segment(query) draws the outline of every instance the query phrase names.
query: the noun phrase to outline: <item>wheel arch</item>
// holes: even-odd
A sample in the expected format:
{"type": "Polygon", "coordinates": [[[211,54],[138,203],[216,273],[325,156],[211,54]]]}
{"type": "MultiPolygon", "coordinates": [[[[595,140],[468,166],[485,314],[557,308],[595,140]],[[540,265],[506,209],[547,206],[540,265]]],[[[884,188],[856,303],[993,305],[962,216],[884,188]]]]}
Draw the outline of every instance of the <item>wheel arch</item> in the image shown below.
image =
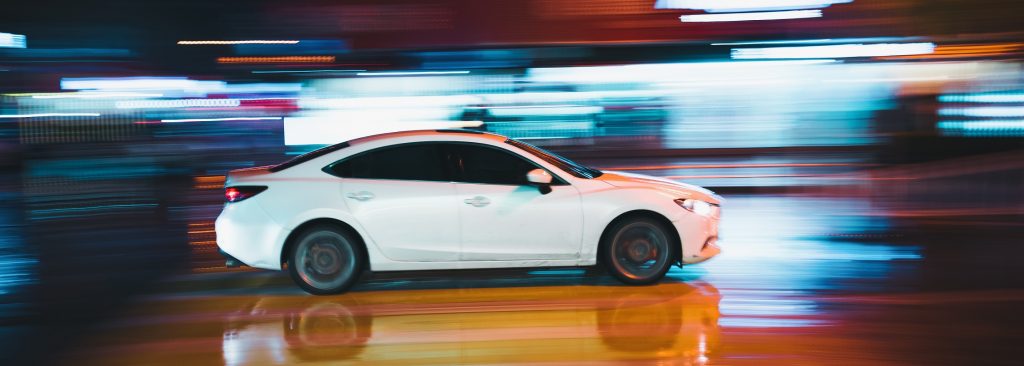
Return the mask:
{"type": "Polygon", "coordinates": [[[356,238],[358,243],[363,248],[361,259],[366,267],[366,270],[372,270],[372,266],[369,257],[366,239],[351,225],[339,219],[335,218],[322,217],[308,220],[297,226],[289,233],[284,241],[280,255],[280,262],[283,267],[288,261],[289,254],[296,239],[300,233],[313,226],[322,224],[335,226],[356,238]]]}
{"type": "Polygon", "coordinates": [[[604,256],[606,248],[604,244],[611,234],[610,230],[614,225],[622,221],[638,218],[648,218],[653,219],[665,225],[668,232],[669,238],[674,242],[672,247],[674,250],[672,263],[677,264],[681,263],[682,257],[682,241],[679,233],[671,221],[665,216],[655,211],[644,209],[634,209],[620,214],[606,224],[599,238],[598,247],[596,254],[596,262],[600,265],[604,256]]]}

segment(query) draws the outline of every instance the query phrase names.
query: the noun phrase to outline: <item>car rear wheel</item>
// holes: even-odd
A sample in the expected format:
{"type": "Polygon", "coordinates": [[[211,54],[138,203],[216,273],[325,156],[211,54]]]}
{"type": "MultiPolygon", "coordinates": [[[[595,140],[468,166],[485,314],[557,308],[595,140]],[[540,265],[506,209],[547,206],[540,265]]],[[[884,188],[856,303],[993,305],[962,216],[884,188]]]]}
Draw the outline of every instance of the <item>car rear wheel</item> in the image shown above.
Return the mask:
{"type": "Polygon", "coordinates": [[[675,245],[665,225],[658,221],[648,218],[641,217],[619,221],[613,224],[601,243],[603,256],[602,260],[609,272],[620,281],[632,285],[642,285],[654,283],[663,278],[671,265],[675,245]]]}
{"type": "Polygon", "coordinates": [[[358,240],[346,231],[332,225],[316,225],[305,230],[299,234],[291,248],[288,265],[289,271],[293,280],[303,289],[312,294],[321,295],[338,294],[347,291],[357,280],[363,269],[363,249],[358,240]]]}

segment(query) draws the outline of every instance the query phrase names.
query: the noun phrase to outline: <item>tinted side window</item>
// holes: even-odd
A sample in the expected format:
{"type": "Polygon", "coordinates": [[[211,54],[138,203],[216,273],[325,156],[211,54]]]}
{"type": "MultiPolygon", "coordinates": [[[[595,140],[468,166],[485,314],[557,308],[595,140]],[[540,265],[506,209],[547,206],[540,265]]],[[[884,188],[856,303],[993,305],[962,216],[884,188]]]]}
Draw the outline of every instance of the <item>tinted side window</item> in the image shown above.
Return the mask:
{"type": "Polygon", "coordinates": [[[466,144],[450,144],[448,147],[456,166],[456,172],[460,174],[458,180],[462,182],[475,183],[513,185],[527,185],[526,175],[529,171],[538,168],[534,164],[509,152],[495,148],[466,144]]]}
{"type": "Polygon", "coordinates": [[[409,144],[390,147],[379,148],[347,159],[330,167],[330,171],[337,176],[351,178],[434,181],[447,181],[443,166],[438,144],[409,144]]]}

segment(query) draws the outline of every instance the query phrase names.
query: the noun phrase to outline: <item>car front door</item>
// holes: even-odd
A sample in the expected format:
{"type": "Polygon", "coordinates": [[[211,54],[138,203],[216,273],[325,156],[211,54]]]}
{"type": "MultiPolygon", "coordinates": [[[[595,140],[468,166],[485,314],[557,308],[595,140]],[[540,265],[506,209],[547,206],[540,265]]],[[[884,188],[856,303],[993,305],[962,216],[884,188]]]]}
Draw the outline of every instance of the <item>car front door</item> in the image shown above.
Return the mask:
{"type": "Polygon", "coordinates": [[[461,224],[461,261],[543,260],[578,259],[581,244],[582,218],[580,196],[576,189],[557,178],[547,194],[542,194],[540,190],[526,181],[527,172],[540,166],[507,150],[495,146],[467,143],[450,143],[445,145],[446,158],[453,167],[461,224]]]}
{"type": "Polygon", "coordinates": [[[450,182],[443,161],[441,146],[436,143],[410,143],[373,149],[342,160],[331,165],[328,169],[331,173],[342,178],[341,188],[347,207],[387,258],[397,261],[427,262],[432,261],[459,261],[459,212],[454,184],[450,182]]]}

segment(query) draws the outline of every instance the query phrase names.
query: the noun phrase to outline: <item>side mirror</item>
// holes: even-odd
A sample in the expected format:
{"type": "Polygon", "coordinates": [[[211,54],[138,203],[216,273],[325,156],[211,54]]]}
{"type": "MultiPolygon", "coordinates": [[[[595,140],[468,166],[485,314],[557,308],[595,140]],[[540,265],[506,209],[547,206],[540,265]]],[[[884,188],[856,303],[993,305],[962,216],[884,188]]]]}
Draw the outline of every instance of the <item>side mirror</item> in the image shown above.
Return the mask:
{"type": "Polygon", "coordinates": [[[539,190],[541,194],[546,194],[551,192],[551,189],[550,185],[552,181],[552,176],[546,171],[542,169],[533,169],[527,173],[526,177],[528,182],[534,185],[537,185],[539,190]]]}

